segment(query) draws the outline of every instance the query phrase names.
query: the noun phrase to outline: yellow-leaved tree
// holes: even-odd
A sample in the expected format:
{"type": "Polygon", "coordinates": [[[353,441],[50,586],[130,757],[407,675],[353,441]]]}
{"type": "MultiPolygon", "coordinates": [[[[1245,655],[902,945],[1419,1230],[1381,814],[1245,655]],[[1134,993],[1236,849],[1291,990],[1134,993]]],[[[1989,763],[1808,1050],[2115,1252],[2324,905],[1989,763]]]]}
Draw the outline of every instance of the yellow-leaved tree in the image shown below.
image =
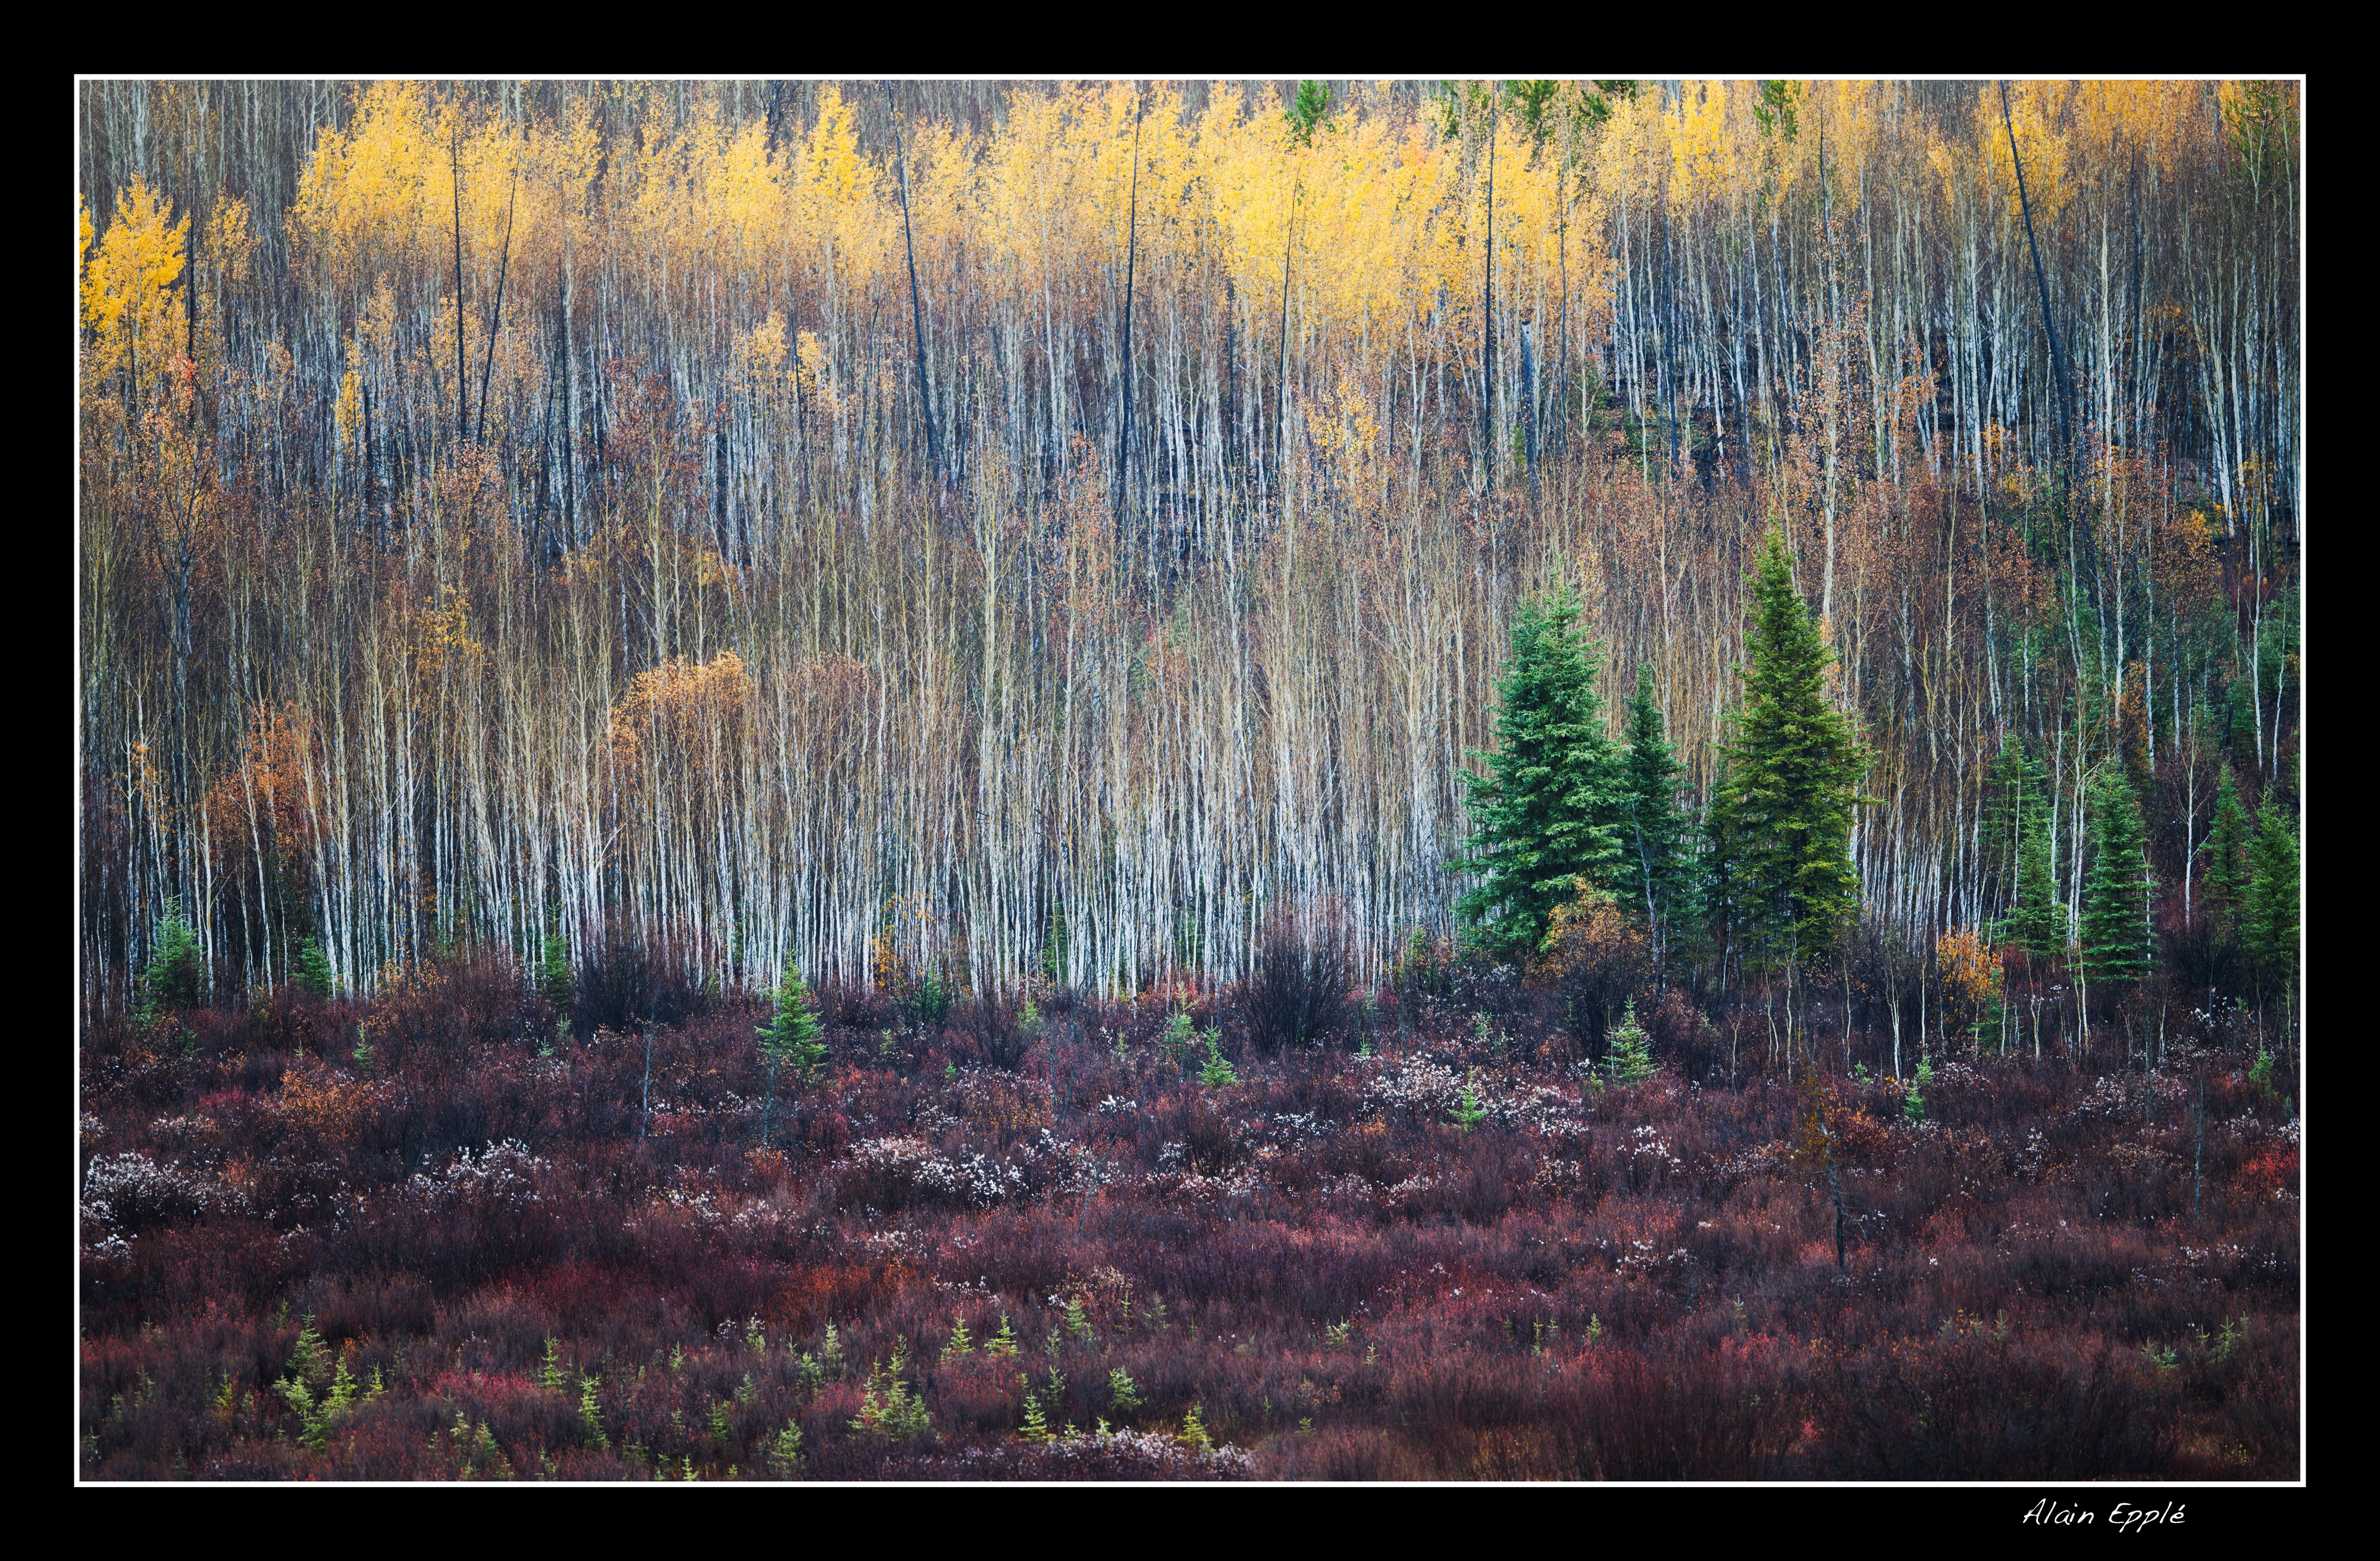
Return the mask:
{"type": "Polygon", "coordinates": [[[119,195],[115,213],[92,249],[90,215],[82,213],[82,322],[87,333],[86,382],[95,387],[114,382],[139,399],[146,384],[164,374],[183,347],[174,316],[180,300],[176,289],[185,265],[189,218],[172,223],[168,207],[138,175],[119,195]]]}

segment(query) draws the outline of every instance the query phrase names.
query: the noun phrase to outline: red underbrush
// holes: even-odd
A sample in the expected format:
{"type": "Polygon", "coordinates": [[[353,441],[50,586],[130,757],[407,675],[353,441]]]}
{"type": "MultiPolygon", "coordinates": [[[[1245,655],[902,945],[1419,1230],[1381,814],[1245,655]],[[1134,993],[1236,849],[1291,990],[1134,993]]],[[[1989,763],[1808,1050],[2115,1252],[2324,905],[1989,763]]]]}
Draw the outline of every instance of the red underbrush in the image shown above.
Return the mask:
{"type": "Polygon", "coordinates": [[[1794,1148],[1799,1094],[1778,1074],[1710,1072],[1713,1025],[1677,996],[1644,1006],[1676,1047],[1649,1083],[1610,1086],[1578,1058],[1576,1032],[1520,1005],[1485,1023],[1445,996],[1318,1007],[1302,988],[1187,1005],[1199,1031],[1217,1023],[1238,1081],[1208,1087],[1160,1002],[965,1005],[928,1025],[860,994],[829,997],[831,1058],[822,1077],[769,1084],[752,1051],[759,1002],[686,994],[672,1023],[555,1029],[522,982],[464,959],[412,975],[369,1003],[303,1003],[91,1029],[82,1048],[81,1469],[97,1479],[1311,1479],[1839,1480],[2294,1477],[2300,1466],[2297,1134],[2238,1055],[2198,1044],[2155,1060],[1942,1056],[1917,1117],[1891,1079],[1834,1078],[1826,1104],[1847,1237],[1839,1267],[1829,1178],[1794,1148]]]}

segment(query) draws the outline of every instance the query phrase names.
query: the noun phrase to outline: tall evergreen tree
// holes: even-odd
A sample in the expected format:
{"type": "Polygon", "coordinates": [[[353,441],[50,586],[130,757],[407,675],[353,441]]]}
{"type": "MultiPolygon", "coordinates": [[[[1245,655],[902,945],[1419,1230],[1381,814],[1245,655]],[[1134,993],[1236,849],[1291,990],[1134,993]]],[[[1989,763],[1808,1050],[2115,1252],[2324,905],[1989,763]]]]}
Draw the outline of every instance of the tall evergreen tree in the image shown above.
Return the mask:
{"type": "Polygon", "coordinates": [[[1714,801],[1713,821],[1733,874],[1734,914],[1770,964],[1804,960],[1831,947],[1856,913],[1859,884],[1849,855],[1849,837],[1866,758],[1850,720],[1828,700],[1826,684],[1831,655],[1810,609],[1792,584],[1781,535],[1772,529],[1754,585],[1754,609],[1747,631],[1744,706],[1725,746],[1729,778],[1714,801]]]}
{"type": "Polygon", "coordinates": [[[1492,754],[1471,753],[1489,764],[1488,774],[1466,776],[1473,833],[1453,870],[1480,875],[1481,882],[1460,897],[1456,910],[1478,947],[1512,959],[1536,952],[1555,907],[1573,896],[1580,877],[1598,886],[1612,884],[1620,867],[1617,754],[1606,731],[1593,669],[1599,649],[1578,631],[1579,602],[1566,583],[1548,594],[1524,602],[1512,627],[1509,656],[1499,681],[1498,747],[1492,754]]]}
{"type": "Polygon", "coordinates": [[[2002,872],[2013,873],[2016,867],[2015,855],[2021,835],[2022,797],[2025,779],[2025,754],[2019,739],[2005,737],[1989,770],[1980,843],[1985,871],[1996,877],[2002,872]]]}
{"type": "Polygon", "coordinates": [[[2055,870],[2046,822],[2035,815],[2019,836],[2015,901],[2001,931],[2002,941],[2019,947],[2035,964],[2058,957],[2067,945],[2067,918],[2057,897],[2055,870]]]}
{"type": "MultiPolygon", "coordinates": [[[[540,994],[555,1012],[555,1041],[566,1041],[570,1031],[570,1011],[574,996],[575,974],[566,940],[563,937],[557,919],[550,917],[535,982],[540,994]]],[[[542,1055],[550,1055],[550,1043],[542,1055]]]]}
{"type": "Polygon", "coordinates": [[[2241,940],[2260,992],[2268,994],[2286,986],[2294,973],[2300,931],[2300,855],[2289,805],[2276,793],[2268,793],[2259,811],[2258,826],[2250,849],[2250,876],[2240,917],[2241,940]]]}
{"type": "Polygon", "coordinates": [[[2229,681],[2228,704],[2228,715],[2227,740],[2231,764],[2253,767],[2259,763],[2258,723],[2253,689],[2248,678],[2246,668],[2235,665],[2229,681]]]}
{"type": "Polygon", "coordinates": [[[1651,665],[1643,664],[1626,711],[1628,747],[1621,763],[1619,794],[1623,822],[1621,876],[1631,887],[1623,902],[1641,909],[1654,945],[1657,972],[1666,964],[1671,928],[1685,911],[1692,887],[1688,819],[1678,804],[1678,788],[1684,771],[1667,738],[1663,719],[1655,699],[1651,665]]]}
{"type": "Polygon", "coordinates": [[[2110,765],[2095,781],[2092,799],[2093,863],[2084,889],[2080,931],[2085,975],[2093,982],[2123,986],[2144,979],[2150,967],[2153,944],[2149,910],[2154,884],[2145,858],[2143,825],[2137,800],[2119,766],[2110,765]]]}
{"type": "Polygon", "coordinates": [[[2057,896],[2055,864],[2048,826],[2049,803],[2039,789],[2040,764],[2013,741],[2006,745],[1995,772],[2004,777],[2005,792],[1992,822],[2014,846],[2014,891],[2010,911],[2000,927],[2000,940],[2021,948],[2034,964],[2061,955],[2067,944],[2067,921],[2057,896]]]}
{"type": "Polygon", "coordinates": [[[2218,933],[2228,936],[2235,931],[2239,914],[2245,901],[2249,881],[2248,860],[2251,828],[2247,814],[2240,801],[2233,769],[2226,763],[2219,775],[2212,829],[2198,849],[2205,861],[2199,896],[2218,933]]]}

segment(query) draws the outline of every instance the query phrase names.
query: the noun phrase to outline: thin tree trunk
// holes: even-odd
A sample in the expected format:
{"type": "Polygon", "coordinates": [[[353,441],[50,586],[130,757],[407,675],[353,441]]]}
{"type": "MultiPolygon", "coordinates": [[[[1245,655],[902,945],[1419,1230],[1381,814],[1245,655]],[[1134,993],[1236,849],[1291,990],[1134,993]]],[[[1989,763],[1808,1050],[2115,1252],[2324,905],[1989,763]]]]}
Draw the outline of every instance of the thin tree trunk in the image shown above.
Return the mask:
{"type": "Polygon", "coordinates": [[[1135,266],[1136,256],[1136,195],[1139,166],[1138,152],[1143,96],[1136,88],[1133,151],[1133,165],[1128,209],[1127,266],[1123,297],[1121,363],[1119,376],[1119,418],[1117,442],[1117,481],[1115,505],[1115,527],[1121,545],[1126,511],[1133,412],[1132,393],[1132,336],[1135,266]]]}
{"type": "MultiPolygon", "coordinates": [[[[488,339],[484,355],[480,415],[476,437],[484,442],[486,415],[495,345],[501,323],[501,313],[505,282],[508,272],[509,246],[513,227],[514,203],[517,179],[516,174],[514,193],[508,194],[507,221],[500,262],[499,279],[488,332],[488,339]]],[[[458,287],[458,313],[460,295],[458,287]]]]}
{"type": "Polygon", "coordinates": [[[459,166],[460,106],[458,99],[450,155],[454,204],[455,293],[456,320],[455,351],[457,402],[457,445],[468,437],[467,411],[468,381],[465,358],[462,250],[460,238],[460,191],[462,181],[459,166]]]}
{"type": "Polygon", "coordinates": [[[916,377],[926,430],[929,458],[938,485],[942,470],[922,337],[922,309],[914,256],[914,245],[905,170],[897,118],[892,114],[892,90],[889,81],[884,87],[889,119],[892,127],[898,187],[902,210],[907,275],[911,297],[916,377]]]}

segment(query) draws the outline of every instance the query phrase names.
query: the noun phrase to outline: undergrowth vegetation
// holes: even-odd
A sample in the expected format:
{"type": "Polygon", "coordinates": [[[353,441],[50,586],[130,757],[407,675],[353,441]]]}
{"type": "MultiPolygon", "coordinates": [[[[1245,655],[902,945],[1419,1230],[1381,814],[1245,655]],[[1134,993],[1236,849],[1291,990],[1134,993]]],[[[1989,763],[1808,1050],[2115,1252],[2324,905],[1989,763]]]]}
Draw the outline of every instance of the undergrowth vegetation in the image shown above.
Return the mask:
{"type": "Polygon", "coordinates": [[[363,1006],[286,990],[262,1007],[94,1021],[82,1050],[81,1470],[97,1479],[1352,1478],[1783,1479],[2292,1478],[2298,1470],[2299,1214],[2294,1083],[2215,1014],[2177,1016],[2156,1055],[2090,1058],[1935,1051],[1921,1096],[1859,1064],[1823,1090],[1850,1230],[1840,1268],[1827,1180],[1794,1152],[1801,1091],[1750,1048],[1736,1062],[1660,1006],[1620,1067],[1580,1050],[1556,993],[1466,967],[1321,1010],[1263,986],[1096,1001],[1057,989],[941,1015],[852,989],[820,994],[826,1061],[807,1079],[782,1071],[770,1114],[762,994],[684,993],[669,1023],[624,1025],[605,988],[569,1029],[519,973],[464,953],[416,968],[363,1006]]]}

